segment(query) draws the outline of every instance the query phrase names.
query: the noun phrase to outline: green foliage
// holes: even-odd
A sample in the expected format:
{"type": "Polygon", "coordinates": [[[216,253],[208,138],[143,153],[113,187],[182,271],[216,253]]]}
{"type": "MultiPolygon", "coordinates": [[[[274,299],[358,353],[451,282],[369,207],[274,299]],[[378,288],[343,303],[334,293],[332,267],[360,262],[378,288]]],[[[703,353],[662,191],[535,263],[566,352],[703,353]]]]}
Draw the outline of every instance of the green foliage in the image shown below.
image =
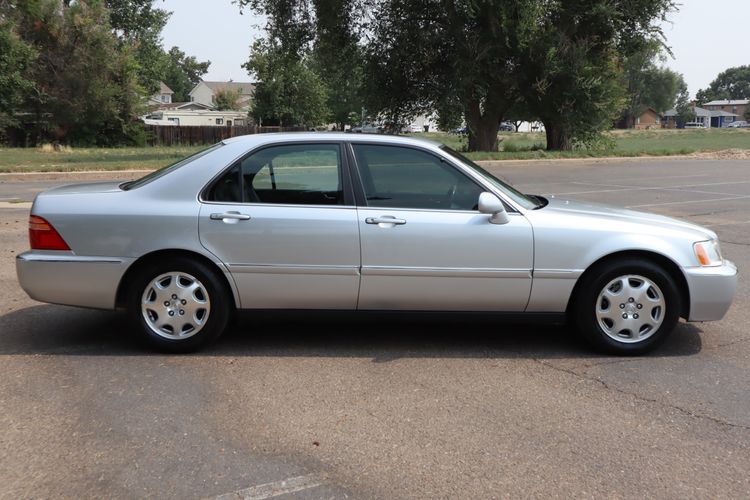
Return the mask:
{"type": "Polygon", "coordinates": [[[109,13],[103,4],[98,2],[75,2],[64,8],[55,0],[30,0],[16,4],[17,25],[23,39],[38,55],[29,65],[28,79],[34,83],[22,105],[27,114],[24,119],[35,126],[37,135],[49,134],[52,139],[79,144],[109,144],[127,141],[133,131],[131,125],[140,111],[142,90],[137,83],[137,64],[128,47],[121,47],[112,32],[109,22],[109,13]]]}
{"type": "MultiPolygon", "coordinates": [[[[355,16],[355,12],[361,14],[360,0],[237,0],[240,7],[249,7],[267,19],[266,27],[267,41],[276,56],[284,59],[283,65],[293,69],[316,85],[313,94],[318,95],[317,82],[322,83],[325,96],[325,120],[334,122],[340,130],[353,123],[359,123],[363,107],[362,91],[363,69],[363,56],[359,41],[361,37],[357,27],[360,20],[355,16]]],[[[270,92],[272,86],[268,85],[260,92],[270,92]]],[[[287,92],[286,100],[292,96],[287,92]]]]}
{"type": "Polygon", "coordinates": [[[200,62],[193,56],[188,56],[177,47],[172,47],[169,51],[161,56],[163,59],[163,69],[160,78],[174,92],[173,99],[174,102],[185,102],[189,101],[189,93],[198,83],[203,75],[207,73],[210,65],[210,61],[200,62]]]}
{"type": "Polygon", "coordinates": [[[15,115],[23,101],[24,96],[33,89],[33,83],[29,78],[29,69],[36,56],[36,52],[32,47],[19,37],[10,18],[11,12],[7,11],[8,5],[0,2],[0,135],[6,127],[19,123],[15,115]]]}
{"type": "Polygon", "coordinates": [[[336,124],[342,131],[347,125],[358,122],[364,104],[361,91],[363,75],[363,57],[353,25],[352,0],[313,0],[313,6],[316,14],[315,33],[311,61],[312,68],[321,79],[326,88],[326,106],[328,110],[328,119],[336,124]]]}
{"type": "Polygon", "coordinates": [[[711,82],[708,88],[699,90],[696,96],[696,100],[701,104],[715,100],[742,99],[746,99],[750,98],[750,65],[730,68],[719,74],[715,80],[711,82]]]}
{"type": "Polygon", "coordinates": [[[627,127],[632,128],[635,124],[636,118],[649,108],[654,109],[658,114],[674,107],[677,96],[684,83],[682,75],[667,68],[658,66],[657,62],[663,59],[661,44],[656,39],[643,44],[643,49],[623,57],[623,84],[626,89],[627,107],[622,111],[621,116],[627,127]]]}
{"type": "Polygon", "coordinates": [[[159,81],[164,79],[165,68],[168,61],[164,56],[164,52],[161,46],[161,33],[172,13],[153,7],[155,0],[105,0],[111,28],[122,46],[127,46],[134,56],[138,64],[138,76],[140,85],[151,95],[159,90],[159,81]]]}
{"type": "Polygon", "coordinates": [[[676,120],[680,125],[694,120],[696,116],[694,109],[691,105],[686,84],[683,84],[680,89],[676,102],[675,109],[677,113],[676,120]]]}
{"type": "Polygon", "coordinates": [[[659,35],[658,21],[676,5],[670,0],[634,0],[627,2],[613,2],[606,0],[586,0],[574,2],[545,2],[526,46],[519,66],[521,70],[521,88],[528,111],[544,123],[547,137],[547,148],[551,150],[570,150],[577,144],[595,144],[604,129],[609,128],[620,110],[625,107],[624,91],[620,83],[621,75],[620,59],[642,51],[645,43],[659,35]]]}
{"type": "Polygon", "coordinates": [[[217,110],[238,110],[242,108],[239,101],[241,96],[241,90],[239,89],[234,90],[230,89],[225,89],[219,90],[214,94],[214,105],[217,110]]]}
{"type": "Polygon", "coordinates": [[[310,67],[309,61],[305,58],[300,58],[295,54],[291,54],[272,42],[259,40],[253,45],[249,61],[242,66],[256,76],[257,82],[254,98],[253,116],[258,124],[289,126],[300,125],[312,128],[325,122],[328,114],[326,106],[327,91],[321,79],[310,67]]]}
{"type": "Polygon", "coordinates": [[[459,105],[469,130],[469,150],[486,149],[497,150],[497,129],[504,114],[517,98],[515,71],[524,42],[533,27],[541,7],[535,0],[450,2],[435,0],[391,0],[380,3],[374,13],[369,31],[373,34],[367,46],[366,89],[369,108],[377,110],[391,121],[403,120],[420,113],[436,110],[449,122],[454,122],[459,105]]]}

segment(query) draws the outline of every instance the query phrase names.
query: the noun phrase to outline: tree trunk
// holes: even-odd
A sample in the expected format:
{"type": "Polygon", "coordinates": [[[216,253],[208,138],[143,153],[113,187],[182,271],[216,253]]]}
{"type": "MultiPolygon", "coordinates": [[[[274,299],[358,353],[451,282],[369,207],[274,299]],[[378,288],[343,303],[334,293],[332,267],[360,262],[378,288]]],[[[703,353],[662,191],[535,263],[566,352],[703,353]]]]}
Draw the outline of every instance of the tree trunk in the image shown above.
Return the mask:
{"type": "Polygon", "coordinates": [[[469,102],[465,112],[465,116],[468,132],[468,151],[498,151],[498,142],[497,138],[498,128],[502,118],[501,114],[492,109],[488,109],[483,112],[477,99],[469,102]]]}
{"type": "Polygon", "coordinates": [[[468,123],[468,151],[498,151],[498,128],[499,120],[481,120],[475,124],[468,123]]]}
{"type": "Polygon", "coordinates": [[[547,151],[568,151],[572,150],[572,139],[570,129],[562,124],[544,122],[547,144],[547,151]]]}

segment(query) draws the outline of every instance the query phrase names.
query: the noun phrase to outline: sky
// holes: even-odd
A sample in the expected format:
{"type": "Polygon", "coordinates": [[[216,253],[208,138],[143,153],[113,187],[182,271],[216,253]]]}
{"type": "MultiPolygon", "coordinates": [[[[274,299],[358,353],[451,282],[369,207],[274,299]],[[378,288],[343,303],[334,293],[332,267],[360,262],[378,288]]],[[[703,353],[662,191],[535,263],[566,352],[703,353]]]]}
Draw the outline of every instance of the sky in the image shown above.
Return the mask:
{"type": "MultiPolygon", "coordinates": [[[[750,64],[750,52],[747,47],[749,40],[746,28],[750,19],[750,0],[676,0],[681,3],[679,12],[668,14],[669,21],[662,26],[674,56],[665,62],[666,66],[683,74],[693,97],[699,89],[707,87],[720,72],[730,67],[750,64]]],[[[252,41],[262,35],[262,20],[248,13],[240,16],[238,7],[229,0],[163,0],[156,4],[173,13],[163,33],[164,45],[167,49],[175,45],[188,54],[196,56],[200,61],[211,60],[211,66],[204,80],[225,80],[245,81],[251,79],[241,66],[247,59],[252,41]]]]}
{"type": "Polygon", "coordinates": [[[249,12],[240,15],[238,6],[230,0],[165,0],[155,2],[155,6],[173,12],[163,32],[163,45],[167,50],[173,46],[177,46],[188,55],[193,55],[200,61],[211,61],[209,71],[202,79],[209,81],[251,81],[247,71],[240,66],[248,60],[250,46],[256,38],[262,36],[263,21],[249,12]]]}

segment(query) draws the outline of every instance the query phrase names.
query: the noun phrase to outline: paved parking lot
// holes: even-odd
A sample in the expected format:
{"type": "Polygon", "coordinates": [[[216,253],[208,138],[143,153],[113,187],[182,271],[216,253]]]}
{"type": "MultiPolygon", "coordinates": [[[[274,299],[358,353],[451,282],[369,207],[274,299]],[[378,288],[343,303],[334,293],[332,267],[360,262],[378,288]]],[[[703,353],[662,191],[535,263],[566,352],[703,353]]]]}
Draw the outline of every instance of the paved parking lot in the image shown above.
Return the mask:
{"type": "MultiPolygon", "coordinates": [[[[13,257],[26,248],[26,207],[6,204],[0,211],[0,279],[4,292],[0,301],[0,497],[209,497],[236,492],[253,499],[286,492],[288,498],[480,498],[524,496],[574,497],[747,497],[750,485],[750,290],[744,271],[750,267],[750,161],[651,160],[647,161],[510,164],[490,168],[527,192],[623,205],[679,217],[711,227],[721,236],[725,256],[741,267],[739,291],[732,309],[721,323],[681,324],[667,343],[654,354],[640,358],[611,358],[592,353],[561,327],[503,325],[487,318],[441,320],[339,317],[244,316],[215,347],[196,355],[164,356],[145,353],[129,335],[121,314],[39,304],[28,299],[16,283],[13,257]]],[[[74,178],[39,179],[0,178],[0,199],[29,198],[36,190],[74,178]]]]}

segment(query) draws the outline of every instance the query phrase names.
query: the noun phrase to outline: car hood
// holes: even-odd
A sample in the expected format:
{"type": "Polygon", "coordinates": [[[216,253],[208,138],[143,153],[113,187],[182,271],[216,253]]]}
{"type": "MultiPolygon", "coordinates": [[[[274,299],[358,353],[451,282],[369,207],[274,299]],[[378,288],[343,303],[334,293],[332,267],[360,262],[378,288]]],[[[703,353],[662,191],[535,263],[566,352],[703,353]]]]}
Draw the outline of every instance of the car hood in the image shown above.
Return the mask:
{"type": "Polygon", "coordinates": [[[574,215],[600,221],[615,223],[643,224],[652,227],[661,227],[665,229],[681,231],[694,234],[698,238],[712,239],[717,237],[713,231],[693,223],[657,214],[639,211],[597,203],[550,197],[548,198],[549,204],[540,210],[549,211],[567,215],[574,215]]]}

